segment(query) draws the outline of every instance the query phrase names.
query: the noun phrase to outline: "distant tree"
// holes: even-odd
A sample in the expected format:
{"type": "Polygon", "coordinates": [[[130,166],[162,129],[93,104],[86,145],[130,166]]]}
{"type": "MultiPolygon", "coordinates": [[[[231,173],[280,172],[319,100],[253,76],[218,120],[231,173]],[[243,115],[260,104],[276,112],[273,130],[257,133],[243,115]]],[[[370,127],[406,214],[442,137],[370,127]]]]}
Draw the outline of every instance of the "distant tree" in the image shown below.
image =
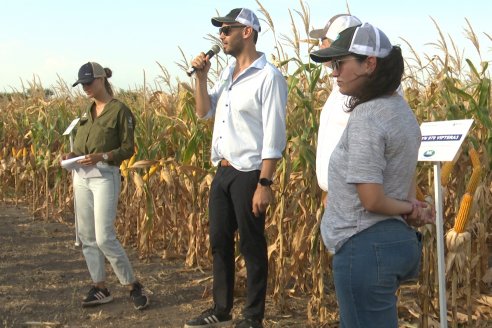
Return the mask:
{"type": "Polygon", "coordinates": [[[46,99],[48,99],[55,95],[54,91],[53,90],[48,88],[49,89],[44,89],[45,100],[46,99]]]}

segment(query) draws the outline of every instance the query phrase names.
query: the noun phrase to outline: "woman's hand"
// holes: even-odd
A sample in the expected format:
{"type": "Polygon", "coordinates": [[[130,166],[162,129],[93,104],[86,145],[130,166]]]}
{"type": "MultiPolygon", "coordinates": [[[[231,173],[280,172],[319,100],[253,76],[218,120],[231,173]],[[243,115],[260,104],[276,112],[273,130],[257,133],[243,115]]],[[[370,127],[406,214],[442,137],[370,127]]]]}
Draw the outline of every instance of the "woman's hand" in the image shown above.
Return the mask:
{"type": "Polygon", "coordinates": [[[94,154],[89,154],[85,155],[84,159],[79,160],[78,163],[82,165],[88,166],[95,165],[99,162],[103,160],[102,153],[92,153],[94,154]]]}
{"type": "Polygon", "coordinates": [[[62,160],[66,160],[72,158],[74,158],[76,156],[75,153],[71,152],[67,154],[63,154],[61,157],[62,160]]]}
{"type": "Polygon", "coordinates": [[[434,207],[431,204],[413,199],[415,200],[409,200],[412,204],[412,212],[408,214],[403,215],[403,217],[407,223],[411,226],[416,227],[420,227],[430,223],[434,224],[436,216],[434,207]]]}

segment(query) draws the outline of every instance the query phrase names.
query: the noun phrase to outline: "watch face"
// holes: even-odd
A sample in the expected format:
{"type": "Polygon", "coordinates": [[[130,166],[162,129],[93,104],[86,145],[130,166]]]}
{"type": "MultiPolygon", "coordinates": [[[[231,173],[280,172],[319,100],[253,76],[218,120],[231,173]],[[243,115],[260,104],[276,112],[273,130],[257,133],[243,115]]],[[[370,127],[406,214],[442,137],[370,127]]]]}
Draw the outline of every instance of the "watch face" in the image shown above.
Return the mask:
{"type": "Polygon", "coordinates": [[[107,161],[109,158],[107,153],[103,153],[103,155],[102,156],[105,161],[107,161]]]}
{"type": "Polygon", "coordinates": [[[261,178],[259,181],[260,185],[265,186],[269,186],[273,184],[273,181],[266,178],[261,178]]]}

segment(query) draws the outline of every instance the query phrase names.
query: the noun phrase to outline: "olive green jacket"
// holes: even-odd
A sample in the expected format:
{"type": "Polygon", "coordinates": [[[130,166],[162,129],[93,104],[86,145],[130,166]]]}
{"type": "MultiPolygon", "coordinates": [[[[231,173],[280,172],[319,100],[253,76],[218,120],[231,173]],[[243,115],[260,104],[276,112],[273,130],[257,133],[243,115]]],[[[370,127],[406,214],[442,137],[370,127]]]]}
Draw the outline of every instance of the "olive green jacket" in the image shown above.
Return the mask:
{"type": "Polygon", "coordinates": [[[98,153],[111,152],[114,159],[107,164],[119,166],[123,160],[130,158],[134,152],[134,134],[135,120],[133,115],[129,108],[119,100],[114,99],[105,105],[103,112],[93,121],[90,109],[96,104],[92,102],[82,114],[78,125],[74,143],[73,152],[78,156],[94,153],[98,153]]]}

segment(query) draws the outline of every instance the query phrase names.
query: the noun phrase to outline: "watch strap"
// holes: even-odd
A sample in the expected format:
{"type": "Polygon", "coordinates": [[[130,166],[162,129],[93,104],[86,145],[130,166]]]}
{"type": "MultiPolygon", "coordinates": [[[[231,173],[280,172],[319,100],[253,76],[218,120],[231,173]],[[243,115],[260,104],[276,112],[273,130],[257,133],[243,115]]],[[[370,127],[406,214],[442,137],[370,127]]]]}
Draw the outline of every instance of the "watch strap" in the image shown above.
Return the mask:
{"type": "Polygon", "coordinates": [[[273,183],[273,181],[269,179],[265,178],[260,178],[259,180],[259,184],[262,186],[266,186],[264,187],[271,186],[273,183]]]}

